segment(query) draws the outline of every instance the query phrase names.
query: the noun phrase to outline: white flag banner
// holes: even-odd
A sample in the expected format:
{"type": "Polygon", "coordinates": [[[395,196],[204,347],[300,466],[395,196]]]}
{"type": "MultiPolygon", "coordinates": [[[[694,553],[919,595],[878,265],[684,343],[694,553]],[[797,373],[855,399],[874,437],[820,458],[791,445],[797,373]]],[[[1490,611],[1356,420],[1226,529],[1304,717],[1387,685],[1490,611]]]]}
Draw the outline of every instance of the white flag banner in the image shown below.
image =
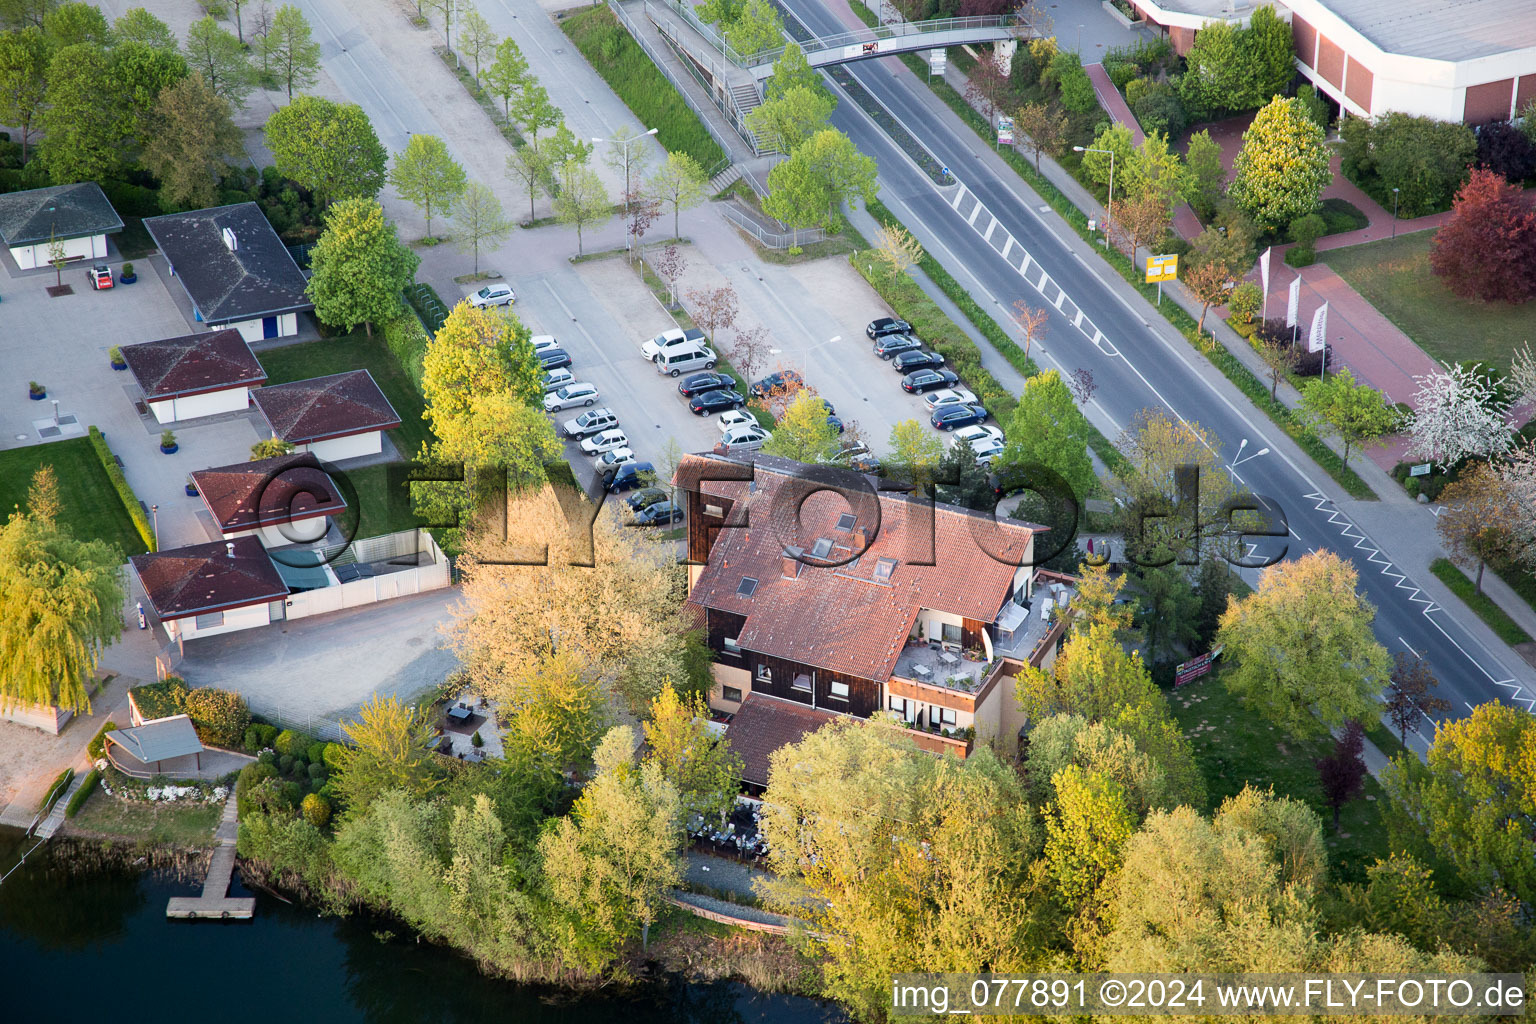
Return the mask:
{"type": "Polygon", "coordinates": [[[1299,316],[1299,295],[1301,280],[1299,274],[1291,283],[1289,288],[1286,318],[1286,327],[1291,328],[1297,327],[1299,316]]]}
{"type": "Polygon", "coordinates": [[[1328,302],[1324,302],[1314,315],[1309,336],[1308,353],[1314,353],[1324,350],[1326,338],[1328,302]]]}
{"type": "Polygon", "coordinates": [[[1259,260],[1259,264],[1261,275],[1261,281],[1264,294],[1267,298],[1270,282],[1270,270],[1271,248],[1266,248],[1259,260]]]}

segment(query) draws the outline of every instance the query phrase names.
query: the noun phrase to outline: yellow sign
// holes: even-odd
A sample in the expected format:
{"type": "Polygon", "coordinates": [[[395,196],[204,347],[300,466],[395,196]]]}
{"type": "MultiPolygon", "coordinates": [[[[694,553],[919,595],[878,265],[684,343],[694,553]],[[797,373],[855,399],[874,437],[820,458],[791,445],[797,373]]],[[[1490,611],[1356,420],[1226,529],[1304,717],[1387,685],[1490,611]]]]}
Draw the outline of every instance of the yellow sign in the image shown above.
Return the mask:
{"type": "Polygon", "coordinates": [[[1178,256],[1176,254],[1149,257],[1146,267],[1146,283],[1153,283],[1177,279],[1178,256]]]}

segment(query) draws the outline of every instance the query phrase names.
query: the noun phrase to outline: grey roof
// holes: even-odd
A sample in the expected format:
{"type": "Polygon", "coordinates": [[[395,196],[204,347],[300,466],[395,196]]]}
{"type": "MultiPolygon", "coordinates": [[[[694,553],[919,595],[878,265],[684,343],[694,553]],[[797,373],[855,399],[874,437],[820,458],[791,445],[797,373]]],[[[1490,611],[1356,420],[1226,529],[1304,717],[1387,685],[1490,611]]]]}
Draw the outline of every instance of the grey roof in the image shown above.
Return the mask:
{"type": "Polygon", "coordinates": [[[313,309],[305,293],[306,278],[256,203],[246,203],[144,219],[144,225],[171,264],[173,272],[206,322],[212,326],[313,309]],[[232,233],[236,248],[229,249],[224,232],[232,233]]]}
{"type": "Polygon", "coordinates": [[[11,247],[47,242],[52,238],[67,239],[121,231],[125,225],[95,181],[37,189],[0,195],[0,237],[11,247]]]}
{"type": "Polygon", "coordinates": [[[201,752],[204,748],[189,717],[183,714],[149,722],[141,726],[110,731],[106,735],[107,739],[119,745],[136,760],[146,764],[201,752]]]}
{"type": "Polygon", "coordinates": [[[1320,0],[1320,5],[1334,13],[1385,52],[1445,61],[1462,61],[1536,46],[1536,0],[1320,0]]]}

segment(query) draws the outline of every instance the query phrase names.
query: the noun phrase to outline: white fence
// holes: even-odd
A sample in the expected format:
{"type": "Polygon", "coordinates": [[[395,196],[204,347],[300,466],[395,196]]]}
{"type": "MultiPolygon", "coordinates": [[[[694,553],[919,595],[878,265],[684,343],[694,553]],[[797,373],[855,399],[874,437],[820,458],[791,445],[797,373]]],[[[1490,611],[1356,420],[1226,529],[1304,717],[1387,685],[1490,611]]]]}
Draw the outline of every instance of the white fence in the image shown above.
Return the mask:
{"type": "Polygon", "coordinates": [[[776,232],[769,230],[749,215],[737,208],[730,202],[715,204],[729,221],[755,237],[767,248],[781,250],[810,244],[825,240],[825,232],[820,228],[806,229],[787,229],[783,232],[776,232]]]}
{"type": "Polygon", "coordinates": [[[451,584],[451,568],[447,558],[427,531],[418,529],[353,542],[348,551],[331,564],[338,566],[348,564],[377,564],[411,559],[416,565],[317,589],[294,593],[285,602],[286,619],[296,619],[337,611],[447,587],[451,584]]]}

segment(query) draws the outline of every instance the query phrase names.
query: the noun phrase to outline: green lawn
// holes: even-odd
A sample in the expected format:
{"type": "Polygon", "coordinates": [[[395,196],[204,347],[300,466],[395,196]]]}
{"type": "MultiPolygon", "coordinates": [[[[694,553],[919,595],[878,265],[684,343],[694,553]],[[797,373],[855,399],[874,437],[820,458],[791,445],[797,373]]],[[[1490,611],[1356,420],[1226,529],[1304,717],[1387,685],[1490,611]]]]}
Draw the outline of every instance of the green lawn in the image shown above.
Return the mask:
{"type": "Polygon", "coordinates": [[[44,465],[52,465],[58,480],[63,509],[63,520],[77,538],[105,540],[116,545],[127,555],[143,553],[146,548],[87,438],[72,438],[56,442],[0,451],[0,516],[8,516],[16,506],[24,507],[33,471],[44,465]]]}
{"type": "Polygon", "coordinates": [[[1300,799],[1314,808],[1324,819],[1324,834],[1335,876],[1349,881],[1363,878],[1363,871],[1376,859],[1388,856],[1388,842],[1380,814],[1385,798],[1375,779],[1367,777],[1363,794],[1343,808],[1339,833],[1332,829],[1332,811],[1324,804],[1314,762],[1332,750],[1331,737],[1297,741],[1244,707],[1225,688],[1218,672],[1169,693],[1171,709],[1182,730],[1190,736],[1196,759],[1204,775],[1212,810],[1250,783],[1260,789],[1272,786],[1277,794],[1300,799]]]}
{"type": "Polygon", "coordinates": [[[1431,571],[1492,629],[1504,642],[1512,645],[1532,642],[1532,638],[1485,594],[1477,593],[1474,580],[1447,558],[1437,558],[1430,564],[1431,571]]]}
{"type": "Polygon", "coordinates": [[[121,801],[98,789],[69,823],[72,829],[129,839],[186,846],[210,846],[214,844],[214,831],[223,809],[220,803],[190,804],[157,804],[121,801]]]}
{"type": "MultiPolygon", "coordinates": [[[[389,434],[397,450],[406,458],[413,458],[430,435],[423,417],[424,400],[378,331],[371,340],[362,332],[269,350],[258,356],[273,385],[361,368],[369,370],[403,422],[389,434]]],[[[347,478],[354,488],[363,519],[355,536],[368,537],[413,528],[420,523],[406,508],[392,510],[387,500],[386,481],[388,466],[377,465],[347,472],[347,478]]]]}
{"type": "Polygon", "coordinates": [[[1426,352],[1444,364],[1485,359],[1507,370],[1512,350],[1525,341],[1536,341],[1536,312],[1529,306],[1471,302],[1456,297],[1429,269],[1429,255],[1434,232],[1424,231],[1378,242],[1318,253],[1319,257],[1426,352]]]}

